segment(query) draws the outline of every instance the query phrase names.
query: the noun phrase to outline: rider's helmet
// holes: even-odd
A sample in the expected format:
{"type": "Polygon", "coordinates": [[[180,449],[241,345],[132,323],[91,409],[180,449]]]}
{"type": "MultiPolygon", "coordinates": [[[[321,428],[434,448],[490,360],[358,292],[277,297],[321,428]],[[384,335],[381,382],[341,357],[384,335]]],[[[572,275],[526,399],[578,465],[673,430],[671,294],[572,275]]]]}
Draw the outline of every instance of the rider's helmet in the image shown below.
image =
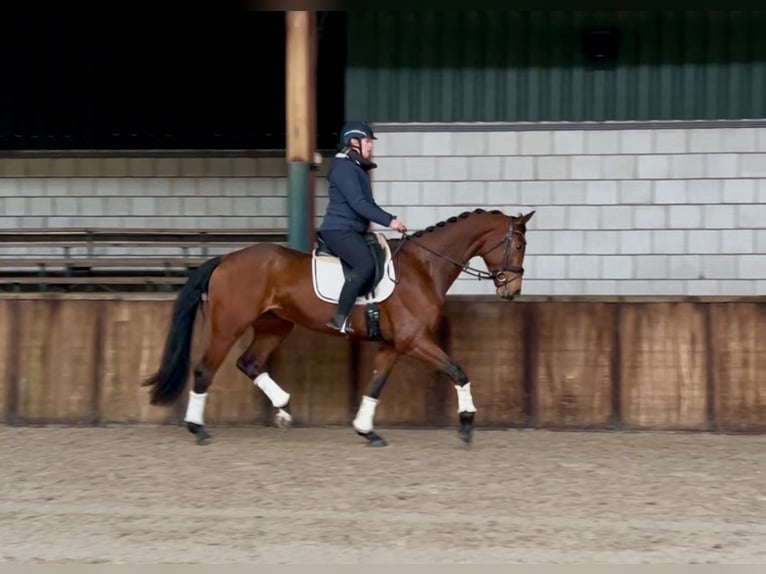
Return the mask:
{"type": "Polygon", "coordinates": [[[368,138],[373,140],[377,139],[369,125],[363,121],[349,121],[344,124],[340,134],[340,144],[343,146],[349,146],[351,138],[368,138]]]}

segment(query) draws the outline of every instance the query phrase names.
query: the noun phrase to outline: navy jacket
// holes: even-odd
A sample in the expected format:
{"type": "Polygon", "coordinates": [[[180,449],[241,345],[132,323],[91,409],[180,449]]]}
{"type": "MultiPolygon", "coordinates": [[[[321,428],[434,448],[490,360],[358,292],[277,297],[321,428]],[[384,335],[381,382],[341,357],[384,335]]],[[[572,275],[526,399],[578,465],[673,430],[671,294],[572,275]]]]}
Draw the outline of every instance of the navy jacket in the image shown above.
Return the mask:
{"type": "Polygon", "coordinates": [[[382,209],[375,203],[367,171],[376,165],[371,163],[366,164],[354,154],[337,153],[329,167],[327,178],[329,183],[329,202],[325,216],[318,231],[343,230],[348,230],[362,233],[366,232],[371,222],[388,227],[395,216],[382,209]]]}

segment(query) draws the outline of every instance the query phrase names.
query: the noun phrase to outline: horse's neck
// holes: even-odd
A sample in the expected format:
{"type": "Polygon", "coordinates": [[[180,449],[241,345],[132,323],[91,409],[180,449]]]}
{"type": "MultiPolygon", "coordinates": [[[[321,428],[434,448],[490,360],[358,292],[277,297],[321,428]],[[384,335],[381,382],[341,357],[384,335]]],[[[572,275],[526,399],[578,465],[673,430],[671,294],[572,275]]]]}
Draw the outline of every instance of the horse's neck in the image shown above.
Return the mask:
{"type": "Polygon", "coordinates": [[[489,230],[483,224],[471,219],[453,223],[449,223],[444,227],[425,233],[420,237],[412,240],[421,243],[423,247],[415,247],[412,251],[415,257],[427,266],[429,272],[439,293],[443,296],[458,277],[464,265],[477,255],[482,238],[489,230]]]}

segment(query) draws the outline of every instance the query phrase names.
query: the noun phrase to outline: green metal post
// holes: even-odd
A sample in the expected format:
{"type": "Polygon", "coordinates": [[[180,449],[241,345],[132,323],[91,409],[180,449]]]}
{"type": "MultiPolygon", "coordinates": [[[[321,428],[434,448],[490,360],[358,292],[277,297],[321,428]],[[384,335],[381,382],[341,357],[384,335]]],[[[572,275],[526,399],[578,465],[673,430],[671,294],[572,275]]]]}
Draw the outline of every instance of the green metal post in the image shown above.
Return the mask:
{"type": "Polygon", "coordinates": [[[301,161],[290,161],[288,165],[288,244],[292,248],[306,252],[310,252],[309,237],[309,224],[310,210],[309,199],[310,195],[309,182],[309,163],[301,161]]]}

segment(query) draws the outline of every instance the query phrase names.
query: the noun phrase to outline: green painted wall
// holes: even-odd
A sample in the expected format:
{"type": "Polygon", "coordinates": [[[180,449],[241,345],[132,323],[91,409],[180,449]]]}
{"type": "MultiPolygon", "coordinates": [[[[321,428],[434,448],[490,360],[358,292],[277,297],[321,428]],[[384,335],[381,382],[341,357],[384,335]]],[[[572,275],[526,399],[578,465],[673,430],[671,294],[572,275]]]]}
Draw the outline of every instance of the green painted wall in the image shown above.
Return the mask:
{"type": "Polygon", "coordinates": [[[580,12],[458,11],[349,11],[346,87],[346,115],[378,122],[541,121],[669,120],[766,118],[766,11],[736,12],[632,12],[592,13],[580,12]],[[581,31],[588,26],[618,26],[622,36],[619,55],[612,66],[592,64],[581,52],[581,31]]]}

